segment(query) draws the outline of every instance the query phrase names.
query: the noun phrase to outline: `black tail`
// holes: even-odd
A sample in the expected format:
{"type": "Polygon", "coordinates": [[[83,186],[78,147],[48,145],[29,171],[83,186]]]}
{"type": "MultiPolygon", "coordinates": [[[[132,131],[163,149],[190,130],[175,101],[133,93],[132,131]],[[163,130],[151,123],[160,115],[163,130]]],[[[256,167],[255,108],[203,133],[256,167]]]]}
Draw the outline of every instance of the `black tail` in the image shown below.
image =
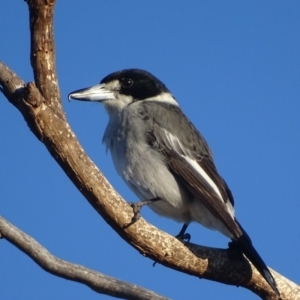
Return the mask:
{"type": "Polygon", "coordinates": [[[256,268],[268,283],[277,294],[279,296],[281,295],[280,294],[277,288],[277,286],[276,282],[268,268],[258,253],[253,246],[250,238],[243,228],[242,227],[242,226],[236,221],[240,227],[243,233],[243,235],[236,241],[242,251],[251,262],[256,268]]]}

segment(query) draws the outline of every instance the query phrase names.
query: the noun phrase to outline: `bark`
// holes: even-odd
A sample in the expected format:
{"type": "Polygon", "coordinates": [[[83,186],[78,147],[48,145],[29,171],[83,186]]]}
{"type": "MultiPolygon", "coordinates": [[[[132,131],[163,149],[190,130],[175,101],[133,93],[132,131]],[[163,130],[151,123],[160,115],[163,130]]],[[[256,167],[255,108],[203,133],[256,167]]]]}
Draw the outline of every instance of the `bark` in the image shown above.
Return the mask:
{"type": "MultiPolygon", "coordinates": [[[[245,287],[255,293],[263,299],[279,299],[262,277],[246,258],[230,250],[216,249],[189,244],[186,246],[175,238],[149,224],[142,218],[128,227],[133,215],[131,206],[117,193],[87,155],[77,140],[66,119],[61,104],[56,72],[55,67],[55,51],[53,31],[53,12],[55,1],[37,0],[27,0],[30,16],[31,44],[31,62],[33,70],[35,83],[26,84],[14,73],[0,61],[0,83],[4,95],[22,114],[29,127],[36,136],[45,146],[49,152],[71,180],[92,206],[121,237],[143,255],[165,266],[191,275],[232,285],[245,287]]],[[[281,295],[281,299],[300,299],[300,287],[274,271],[272,271],[281,295]]]]}

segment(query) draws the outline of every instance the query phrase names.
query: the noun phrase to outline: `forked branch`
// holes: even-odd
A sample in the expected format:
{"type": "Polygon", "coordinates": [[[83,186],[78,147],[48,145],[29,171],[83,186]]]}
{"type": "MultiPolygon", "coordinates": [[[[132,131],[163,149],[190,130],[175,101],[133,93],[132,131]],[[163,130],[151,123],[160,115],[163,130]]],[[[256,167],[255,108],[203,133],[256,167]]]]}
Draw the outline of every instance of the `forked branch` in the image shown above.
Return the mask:
{"type": "MultiPolygon", "coordinates": [[[[279,299],[252,265],[242,256],[227,250],[208,248],[190,244],[186,246],[175,238],[149,224],[142,218],[130,226],[125,227],[131,220],[133,215],[131,206],[117,193],[87,155],[79,143],[66,120],[62,107],[55,68],[55,60],[53,28],[53,14],[54,0],[28,0],[30,14],[31,44],[31,61],[34,75],[35,83],[25,84],[19,77],[0,61],[0,83],[4,95],[22,114],[29,127],[43,144],[78,189],[95,209],[106,221],[124,240],[135,248],[143,255],[150,258],[163,265],[191,275],[249,289],[264,299],[279,299]]],[[[300,296],[300,289],[297,285],[275,272],[273,272],[281,294],[281,299],[295,299],[300,296]]]]}

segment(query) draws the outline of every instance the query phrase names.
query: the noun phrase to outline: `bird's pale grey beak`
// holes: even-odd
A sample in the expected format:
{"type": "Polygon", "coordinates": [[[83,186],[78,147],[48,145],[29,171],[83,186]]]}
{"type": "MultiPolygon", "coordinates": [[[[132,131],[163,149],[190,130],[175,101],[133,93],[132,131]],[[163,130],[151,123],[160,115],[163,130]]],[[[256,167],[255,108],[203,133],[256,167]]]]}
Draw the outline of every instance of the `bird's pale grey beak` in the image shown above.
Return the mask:
{"type": "Polygon", "coordinates": [[[72,99],[84,101],[96,101],[100,102],[106,100],[115,99],[114,93],[111,90],[107,89],[106,84],[100,84],[87,88],[81,89],[73,92],[68,95],[68,99],[70,100],[72,99]]]}

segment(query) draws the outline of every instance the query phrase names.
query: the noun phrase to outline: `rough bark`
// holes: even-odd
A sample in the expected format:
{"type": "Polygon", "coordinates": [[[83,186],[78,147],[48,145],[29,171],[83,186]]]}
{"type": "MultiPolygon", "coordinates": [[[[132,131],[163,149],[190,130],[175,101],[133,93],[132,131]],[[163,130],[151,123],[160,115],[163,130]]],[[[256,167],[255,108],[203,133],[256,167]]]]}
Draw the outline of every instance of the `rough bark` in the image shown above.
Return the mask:
{"type": "MultiPolygon", "coordinates": [[[[245,287],[255,293],[263,299],[279,299],[262,277],[246,258],[231,251],[227,250],[209,248],[190,244],[186,246],[173,237],[149,224],[142,218],[130,226],[125,226],[130,222],[133,215],[131,206],[127,204],[113,188],[87,155],[77,140],[66,119],[61,104],[55,65],[55,50],[53,31],[53,10],[55,1],[37,0],[27,0],[30,16],[31,44],[31,62],[34,75],[35,83],[26,84],[14,73],[2,63],[0,63],[0,83],[3,93],[10,102],[21,112],[29,127],[36,136],[45,146],[70,179],[94,208],[119,235],[143,255],[152,259],[163,265],[191,275],[232,285],[245,287]]],[[[281,295],[281,299],[300,299],[300,287],[272,270],[281,295]]]]}

